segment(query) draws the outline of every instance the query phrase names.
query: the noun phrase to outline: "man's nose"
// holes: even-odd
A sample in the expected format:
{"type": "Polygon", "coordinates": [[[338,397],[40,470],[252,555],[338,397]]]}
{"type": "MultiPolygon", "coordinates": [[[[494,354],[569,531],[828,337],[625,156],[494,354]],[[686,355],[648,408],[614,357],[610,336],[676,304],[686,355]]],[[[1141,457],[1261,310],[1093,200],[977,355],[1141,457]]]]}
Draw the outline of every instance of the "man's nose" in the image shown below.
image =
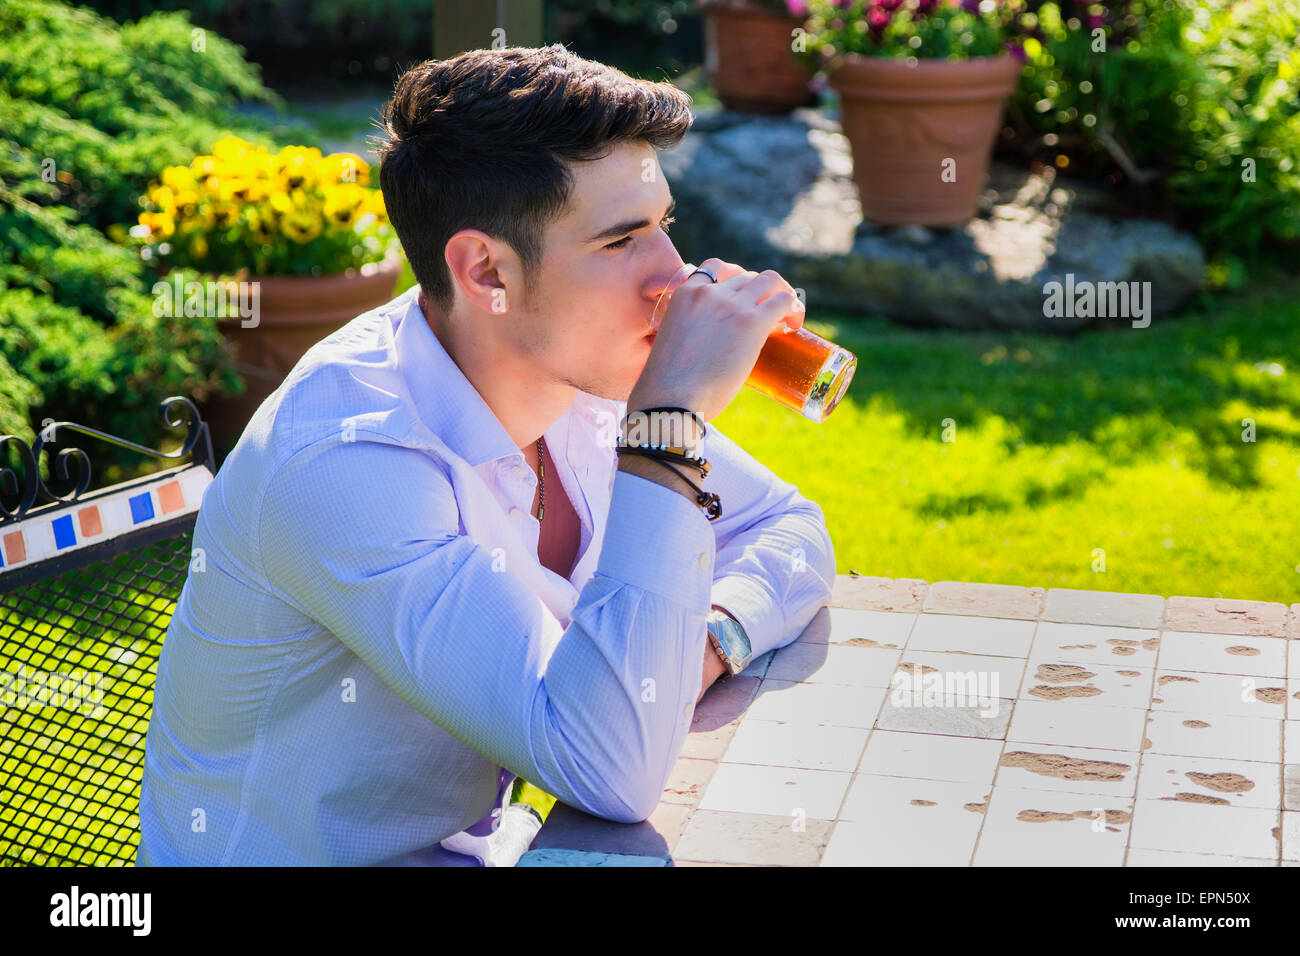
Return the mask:
{"type": "Polygon", "coordinates": [[[670,284],[673,278],[681,269],[685,263],[680,256],[675,255],[672,262],[658,269],[646,288],[646,295],[649,299],[657,301],[670,284]]]}

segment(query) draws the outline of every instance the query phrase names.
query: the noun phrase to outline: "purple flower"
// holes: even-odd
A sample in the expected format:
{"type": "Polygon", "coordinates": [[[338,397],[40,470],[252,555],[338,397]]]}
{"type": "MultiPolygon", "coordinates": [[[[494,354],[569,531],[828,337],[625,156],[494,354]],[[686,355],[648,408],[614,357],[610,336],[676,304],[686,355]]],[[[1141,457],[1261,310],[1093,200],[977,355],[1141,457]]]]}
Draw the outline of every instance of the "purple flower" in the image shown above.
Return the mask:
{"type": "Polygon", "coordinates": [[[786,5],[788,13],[793,16],[807,17],[808,12],[808,7],[807,0],[786,0],[786,5]]]}

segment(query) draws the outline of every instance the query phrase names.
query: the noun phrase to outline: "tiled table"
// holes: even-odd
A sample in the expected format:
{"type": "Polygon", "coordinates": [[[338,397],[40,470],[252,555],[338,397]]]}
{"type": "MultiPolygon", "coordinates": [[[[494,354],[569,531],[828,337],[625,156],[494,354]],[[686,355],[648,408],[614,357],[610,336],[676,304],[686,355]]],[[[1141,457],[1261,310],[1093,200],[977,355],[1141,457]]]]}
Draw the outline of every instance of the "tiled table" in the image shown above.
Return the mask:
{"type": "Polygon", "coordinates": [[[1300,605],[941,582],[840,575],[831,602],[794,643],[755,661],[742,676],[712,688],[697,707],[690,735],[660,804],[648,821],[634,825],[613,824],[558,804],[520,865],[885,865],[1300,866],[1300,605]]]}

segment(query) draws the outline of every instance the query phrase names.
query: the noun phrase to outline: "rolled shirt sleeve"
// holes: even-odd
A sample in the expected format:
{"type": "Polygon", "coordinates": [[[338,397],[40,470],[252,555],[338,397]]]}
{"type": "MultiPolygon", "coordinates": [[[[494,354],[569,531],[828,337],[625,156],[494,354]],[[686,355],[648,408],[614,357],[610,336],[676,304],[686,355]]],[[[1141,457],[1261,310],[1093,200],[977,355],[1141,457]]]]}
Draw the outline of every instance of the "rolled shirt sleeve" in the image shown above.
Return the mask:
{"type": "MultiPolygon", "coordinates": [[[[281,597],[335,635],[417,711],[476,751],[575,807],[621,823],[645,819],[657,803],[688,731],[698,691],[716,556],[715,533],[700,508],[679,493],[638,476],[617,471],[600,559],[563,630],[539,597],[463,533],[451,483],[437,461],[422,451],[357,438],[353,441],[322,440],[295,453],[271,476],[262,502],[259,533],[266,577],[281,597]],[[304,521],[305,508],[329,517],[304,521]]],[[[746,607],[757,623],[761,600],[746,607]]]]}

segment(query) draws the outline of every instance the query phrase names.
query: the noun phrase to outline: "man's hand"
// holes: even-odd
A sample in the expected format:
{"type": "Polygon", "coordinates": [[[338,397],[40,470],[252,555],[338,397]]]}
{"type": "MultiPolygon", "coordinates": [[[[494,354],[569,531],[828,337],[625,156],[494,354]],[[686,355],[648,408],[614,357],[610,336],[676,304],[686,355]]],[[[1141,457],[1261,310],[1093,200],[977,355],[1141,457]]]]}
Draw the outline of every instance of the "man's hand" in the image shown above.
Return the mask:
{"type": "Polygon", "coordinates": [[[714,649],[706,634],[705,643],[701,692],[697,698],[697,705],[707,691],[726,671],[726,666],[714,649]]]}

